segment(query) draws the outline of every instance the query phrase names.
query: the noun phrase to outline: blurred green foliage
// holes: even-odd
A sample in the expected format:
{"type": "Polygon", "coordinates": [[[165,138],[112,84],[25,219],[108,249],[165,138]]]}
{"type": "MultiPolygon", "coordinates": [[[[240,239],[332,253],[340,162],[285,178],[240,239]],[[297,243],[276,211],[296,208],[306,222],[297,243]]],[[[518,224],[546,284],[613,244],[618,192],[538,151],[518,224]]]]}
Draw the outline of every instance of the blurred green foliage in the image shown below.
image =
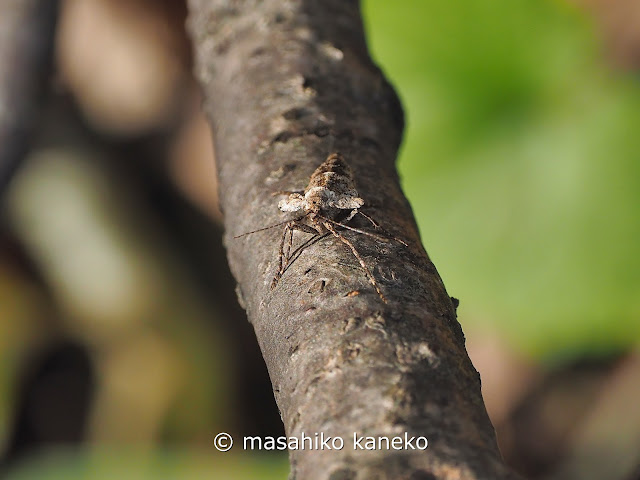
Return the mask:
{"type": "Polygon", "coordinates": [[[63,480],[67,479],[88,480],[110,480],[116,478],[143,480],[230,480],[280,480],[286,478],[289,468],[286,455],[235,455],[231,453],[224,453],[174,448],[156,451],[152,454],[129,447],[123,448],[103,448],[90,450],[66,449],[50,449],[47,453],[31,459],[11,472],[5,480],[63,480]]]}
{"type": "Polygon", "coordinates": [[[617,71],[608,61],[596,28],[586,12],[556,0],[444,0],[388,2],[384,0],[366,0],[363,7],[371,52],[400,93],[408,121],[399,165],[406,194],[411,200],[426,246],[451,295],[461,298],[460,319],[465,326],[491,322],[520,348],[534,355],[558,358],[585,353],[601,353],[628,346],[640,339],[640,211],[640,134],[640,83],[629,72],[617,71]]]}

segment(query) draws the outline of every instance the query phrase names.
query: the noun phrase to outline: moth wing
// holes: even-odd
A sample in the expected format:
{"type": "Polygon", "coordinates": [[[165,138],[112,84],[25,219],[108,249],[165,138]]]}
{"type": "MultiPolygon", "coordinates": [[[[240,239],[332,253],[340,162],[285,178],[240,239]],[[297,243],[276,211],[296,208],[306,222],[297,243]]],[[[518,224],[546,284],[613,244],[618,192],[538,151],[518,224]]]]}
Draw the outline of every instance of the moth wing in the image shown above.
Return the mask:
{"type": "Polygon", "coordinates": [[[353,195],[344,195],[340,196],[332,202],[334,207],[341,209],[358,209],[364,205],[364,200],[355,194],[353,195]]]}
{"type": "Polygon", "coordinates": [[[306,201],[305,197],[297,193],[293,193],[286,199],[281,200],[278,204],[279,209],[284,212],[293,212],[301,210],[306,207],[306,201]]]}

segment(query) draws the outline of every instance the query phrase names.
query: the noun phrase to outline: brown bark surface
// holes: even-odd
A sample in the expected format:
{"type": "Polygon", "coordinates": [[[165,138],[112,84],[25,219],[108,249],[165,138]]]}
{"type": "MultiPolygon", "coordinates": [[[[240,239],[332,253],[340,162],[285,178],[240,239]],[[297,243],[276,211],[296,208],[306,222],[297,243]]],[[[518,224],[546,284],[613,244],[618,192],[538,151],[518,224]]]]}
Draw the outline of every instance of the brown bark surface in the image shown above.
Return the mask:
{"type": "MultiPolygon", "coordinates": [[[[238,285],[238,295],[253,325],[266,362],[288,436],[343,437],[343,450],[290,450],[291,479],[491,479],[516,478],[502,462],[480,392],[480,378],[467,356],[455,309],[436,270],[422,246],[411,209],[400,188],[394,164],[403,129],[403,113],[396,95],[367,53],[358,2],[341,0],[304,1],[268,0],[191,0],[189,27],[195,45],[197,74],[206,96],[205,108],[213,129],[229,261],[238,285]],[[305,249],[286,271],[275,289],[269,288],[277,267],[282,226],[234,240],[234,236],[292,218],[278,210],[276,191],[305,189],[312,171],[332,152],[341,152],[353,169],[359,193],[366,203],[362,209],[388,231],[411,245],[380,241],[354,232],[342,231],[357,246],[390,303],[384,305],[349,249],[331,235],[305,249]],[[353,450],[353,436],[405,436],[424,436],[430,441],[427,450],[353,450]]],[[[310,236],[297,232],[294,248],[310,236]]]]}

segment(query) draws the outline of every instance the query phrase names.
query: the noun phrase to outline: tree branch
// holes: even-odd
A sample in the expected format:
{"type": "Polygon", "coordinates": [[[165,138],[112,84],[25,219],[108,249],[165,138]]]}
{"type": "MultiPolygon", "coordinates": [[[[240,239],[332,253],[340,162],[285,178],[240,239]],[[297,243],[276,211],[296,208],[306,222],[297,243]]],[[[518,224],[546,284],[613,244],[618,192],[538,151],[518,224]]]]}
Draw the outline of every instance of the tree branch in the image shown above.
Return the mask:
{"type": "MultiPolygon", "coordinates": [[[[206,95],[206,111],[213,128],[230,267],[238,283],[239,296],[253,326],[266,361],[288,437],[342,437],[343,450],[290,450],[292,479],[493,479],[518,478],[503,465],[480,393],[480,380],[467,355],[454,308],[438,274],[422,246],[409,204],[401,192],[394,162],[402,133],[403,115],[396,95],[367,53],[358,4],[348,0],[237,0],[191,0],[189,25],[196,51],[197,74],[206,95]],[[365,202],[363,210],[388,232],[408,242],[410,247],[346,231],[377,279],[389,303],[384,305],[352,254],[339,239],[328,236],[306,248],[287,270],[274,290],[269,288],[277,267],[282,226],[234,239],[236,235],[281,222],[288,217],[278,210],[274,192],[304,190],[314,169],[333,151],[341,152],[354,170],[358,191],[365,202]],[[353,436],[403,436],[427,437],[427,450],[354,450],[353,436]]],[[[307,238],[304,233],[295,233],[299,245],[307,238]]]]}

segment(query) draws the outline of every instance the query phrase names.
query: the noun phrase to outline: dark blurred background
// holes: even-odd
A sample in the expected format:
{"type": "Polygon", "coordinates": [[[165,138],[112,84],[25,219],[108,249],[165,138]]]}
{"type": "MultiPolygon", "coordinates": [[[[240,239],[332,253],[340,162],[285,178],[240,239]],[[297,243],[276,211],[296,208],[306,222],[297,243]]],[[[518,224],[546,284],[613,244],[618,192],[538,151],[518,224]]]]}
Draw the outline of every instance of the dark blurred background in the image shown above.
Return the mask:
{"type": "MultiPolygon", "coordinates": [[[[265,368],[251,328],[237,303],[222,244],[212,145],[191,70],[191,48],[184,27],[187,6],[179,0],[67,0],[61,2],[52,81],[30,150],[2,198],[0,232],[0,475],[12,479],[73,478],[286,479],[287,455],[250,454],[237,447],[224,455],[213,448],[212,437],[223,430],[234,435],[282,435],[282,427],[265,368]]],[[[409,121],[398,165],[426,246],[451,295],[462,300],[458,312],[472,360],[482,375],[484,397],[507,462],[532,479],[640,479],[640,214],[640,4],[634,0],[366,0],[363,8],[371,52],[399,91],[409,121]]]]}

